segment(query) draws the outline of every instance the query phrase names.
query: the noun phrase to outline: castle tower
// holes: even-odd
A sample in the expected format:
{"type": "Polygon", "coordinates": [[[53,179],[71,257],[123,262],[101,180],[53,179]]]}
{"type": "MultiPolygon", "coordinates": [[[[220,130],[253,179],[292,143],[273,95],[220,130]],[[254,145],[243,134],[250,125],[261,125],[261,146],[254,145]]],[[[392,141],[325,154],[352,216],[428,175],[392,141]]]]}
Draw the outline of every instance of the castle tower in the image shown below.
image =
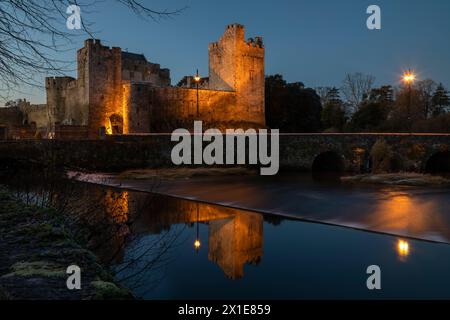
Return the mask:
{"type": "Polygon", "coordinates": [[[121,48],[111,48],[103,46],[99,40],[90,39],[85,41],[85,46],[78,51],[78,76],[79,86],[84,86],[87,90],[89,110],[88,117],[89,137],[96,138],[102,133],[122,133],[123,127],[122,92],[121,57],[121,48]]]}
{"type": "Polygon", "coordinates": [[[46,93],[47,101],[47,118],[48,124],[47,129],[48,133],[55,133],[55,123],[63,123],[65,119],[67,111],[66,98],[67,92],[67,88],[75,79],[68,77],[47,77],[45,80],[46,93]]]}
{"type": "Polygon", "coordinates": [[[218,42],[209,45],[209,83],[210,89],[217,90],[236,91],[237,108],[241,109],[243,120],[250,120],[256,124],[265,125],[264,90],[265,86],[264,71],[264,64],[265,52],[261,36],[245,41],[245,30],[243,26],[239,24],[228,25],[225,32],[218,42]]]}

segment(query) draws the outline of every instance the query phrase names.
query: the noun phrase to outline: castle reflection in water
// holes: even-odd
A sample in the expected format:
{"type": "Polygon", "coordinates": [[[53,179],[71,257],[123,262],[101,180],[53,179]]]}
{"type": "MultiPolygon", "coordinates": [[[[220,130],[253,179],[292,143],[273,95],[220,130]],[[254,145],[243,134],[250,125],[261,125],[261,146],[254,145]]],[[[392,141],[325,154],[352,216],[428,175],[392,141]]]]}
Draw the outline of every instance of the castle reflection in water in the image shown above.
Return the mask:
{"type": "MultiPolygon", "coordinates": [[[[168,230],[173,226],[183,224],[194,227],[203,224],[208,225],[208,244],[202,243],[202,248],[208,247],[208,260],[217,264],[229,279],[238,279],[243,277],[245,264],[258,264],[263,255],[263,229],[264,219],[262,215],[241,210],[214,205],[143,193],[133,192],[108,191],[105,195],[105,203],[106,211],[116,224],[129,225],[129,229],[124,232],[124,228],[119,228],[119,235],[124,236],[128,233],[134,236],[145,235],[156,235],[168,230]]],[[[124,259],[122,254],[118,259],[124,259]]]]}

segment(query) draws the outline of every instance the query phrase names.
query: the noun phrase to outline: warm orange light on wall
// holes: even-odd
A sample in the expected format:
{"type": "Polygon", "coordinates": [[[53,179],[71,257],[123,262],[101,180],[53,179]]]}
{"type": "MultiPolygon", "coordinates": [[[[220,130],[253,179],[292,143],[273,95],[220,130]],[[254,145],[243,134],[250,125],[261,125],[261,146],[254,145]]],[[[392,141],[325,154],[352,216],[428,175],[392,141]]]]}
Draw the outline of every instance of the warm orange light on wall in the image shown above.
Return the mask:
{"type": "MultiPolygon", "coordinates": [[[[113,131],[112,133],[112,128],[110,123],[106,124],[105,123],[106,134],[108,135],[112,135],[113,131]]],[[[107,122],[109,122],[108,120],[107,122]]]]}
{"type": "Polygon", "coordinates": [[[131,92],[130,85],[126,84],[124,86],[123,84],[122,104],[123,125],[123,134],[129,134],[130,130],[129,125],[129,106],[128,104],[130,97],[131,92]]]}

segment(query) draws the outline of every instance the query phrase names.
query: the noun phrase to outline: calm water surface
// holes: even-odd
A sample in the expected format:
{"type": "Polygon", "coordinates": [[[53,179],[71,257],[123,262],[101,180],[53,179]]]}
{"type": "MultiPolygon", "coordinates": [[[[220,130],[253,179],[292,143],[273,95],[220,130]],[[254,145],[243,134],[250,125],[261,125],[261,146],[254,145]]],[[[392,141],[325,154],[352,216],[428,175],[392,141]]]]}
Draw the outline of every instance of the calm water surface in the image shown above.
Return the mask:
{"type": "MultiPolygon", "coordinates": [[[[448,189],[393,188],[375,187],[346,187],[334,182],[313,180],[304,176],[290,177],[274,180],[266,180],[256,177],[201,178],[188,181],[169,181],[158,186],[158,191],[193,199],[189,200],[153,194],[152,201],[142,201],[150,194],[125,190],[130,215],[138,217],[130,230],[132,238],[114,267],[120,280],[140,297],[151,299],[275,298],[329,299],[360,298],[450,298],[450,247],[447,243],[450,238],[450,202],[448,189]],[[373,264],[380,265],[382,273],[382,291],[368,291],[366,268],[373,264]],[[267,212],[263,214],[250,210],[231,208],[230,205],[252,208],[267,212]],[[314,223],[300,220],[304,218],[326,223],[314,223]],[[217,202],[228,206],[209,204],[201,201],[217,202]],[[422,239],[437,240],[444,243],[429,242],[422,239]],[[280,217],[276,212],[291,218],[280,217]],[[138,203],[148,203],[144,208],[138,203]]],[[[146,181],[120,181],[122,186],[145,190],[146,181]]]]}
{"type": "Polygon", "coordinates": [[[450,298],[450,223],[449,189],[392,188],[378,187],[347,187],[335,182],[314,180],[304,175],[291,175],[268,180],[257,177],[215,177],[168,181],[156,185],[147,181],[124,181],[116,178],[96,175],[82,179],[111,185],[78,184],[85,194],[77,196],[83,202],[92,204],[118,226],[113,237],[101,244],[98,254],[106,257],[109,250],[115,253],[112,265],[118,280],[133,291],[136,296],[148,299],[212,299],[219,298],[242,299],[341,299],[450,298]],[[382,291],[369,291],[366,286],[367,267],[374,264],[380,266],[382,274],[382,291]],[[135,190],[151,190],[184,198],[153,194],[135,190]]]}

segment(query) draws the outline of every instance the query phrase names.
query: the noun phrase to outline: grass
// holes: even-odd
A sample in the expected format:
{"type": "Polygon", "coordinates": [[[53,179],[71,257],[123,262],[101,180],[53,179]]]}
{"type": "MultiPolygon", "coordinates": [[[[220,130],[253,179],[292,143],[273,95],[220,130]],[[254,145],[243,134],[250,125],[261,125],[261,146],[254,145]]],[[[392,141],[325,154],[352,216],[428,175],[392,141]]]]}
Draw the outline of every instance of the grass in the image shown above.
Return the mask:
{"type": "Polygon", "coordinates": [[[95,299],[98,300],[112,299],[111,298],[117,299],[122,297],[126,299],[127,298],[131,295],[129,291],[126,289],[120,288],[115,284],[111,282],[107,282],[98,280],[96,281],[91,282],[91,286],[95,289],[95,299]]]}
{"type": "Polygon", "coordinates": [[[68,225],[58,212],[52,209],[26,205],[13,197],[6,188],[0,186],[0,271],[0,300],[9,299],[85,299],[129,299],[133,297],[128,291],[113,283],[113,276],[108,268],[99,264],[97,257],[81,242],[75,239],[78,228],[83,228],[83,226],[68,225]],[[69,291],[65,286],[66,272],[67,266],[76,264],[83,270],[82,281],[87,284],[80,292],[69,291]],[[27,285],[39,280],[42,285],[28,288],[27,285]]]}
{"type": "Polygon", "coordinates": [[[47,261],[35,261],[33,262],[19,262],[15,264],[11,267],[11,272],[7,274],[2,276],[3,278],[14,277],[42,277],[49,278],[53,277],[62,278],[66,277],[65,270],[60,268],[62,267],[47,261]]]}

